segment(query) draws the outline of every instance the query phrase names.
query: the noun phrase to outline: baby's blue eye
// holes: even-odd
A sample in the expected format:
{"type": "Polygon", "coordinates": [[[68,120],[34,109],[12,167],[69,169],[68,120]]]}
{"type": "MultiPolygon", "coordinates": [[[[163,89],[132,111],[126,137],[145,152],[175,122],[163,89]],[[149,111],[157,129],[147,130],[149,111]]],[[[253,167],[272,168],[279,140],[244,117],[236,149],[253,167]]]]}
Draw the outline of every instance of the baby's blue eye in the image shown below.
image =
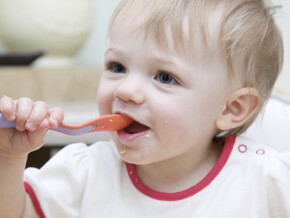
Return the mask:
{"type": "Polygon", "coordinates": [[[159,73],[156,77],[156,79],[160,82],[164,84],[175,84],[176,82],[176,81],[170,74],[163,72],[159,73]]]}
{"type": "Polygon", "coordinates": [[[111,68],[112,72],[119,73],[126,73],[126,69],[122,64],[114,63],[111,65],[111,68]]]}

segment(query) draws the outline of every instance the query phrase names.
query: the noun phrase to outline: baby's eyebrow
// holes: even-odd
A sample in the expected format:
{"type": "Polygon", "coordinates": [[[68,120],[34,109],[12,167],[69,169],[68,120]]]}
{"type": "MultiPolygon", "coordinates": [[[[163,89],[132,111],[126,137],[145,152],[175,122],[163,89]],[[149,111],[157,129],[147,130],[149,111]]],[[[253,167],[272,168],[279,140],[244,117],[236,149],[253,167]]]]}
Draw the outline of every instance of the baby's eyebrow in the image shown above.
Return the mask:
{"type": "Polygon", "coordinates": [[[156,62],[163,65],[175,65],[178,64],[174,61],[162,58],[156,57],[152,57],[152,61],[156,62]]]}
{"type": "Polygon", "coordinates": [[[124,52],[120,49],[116,47],[111,47],[105,51],[105,55],[109,55],[107,54],[112,53],[124,55],[124,52]]]}
{"type": "MultiPolygon", "coordinates": [[[[159,54],[150,54],[150,58],[149,56],[147,60],[150,64],[151,63],[167,66],[165,65],[178,66],[183,66],[183,62],[182,64],[178,59],[172,59],[172,57],[168,57],[165,55],[164,57],[163,53],[159,54]]],[[[123,57],[127,57],[125,51],[120,48],[115,46],[112,46],[105,51],[105,56],[114,55],[122,56],[123,57]]]]}
{"type": "Polygon", "coordinates": [[[173,66],[176,65],[174,66],[182,65],[182,63],[180,63],[180,61],[173,59],[169,57],[169,58],[157,55],[152,55],[150,59],[150,60],[152,63],[156,63],[162,65],[169,65],[173,66]]]}

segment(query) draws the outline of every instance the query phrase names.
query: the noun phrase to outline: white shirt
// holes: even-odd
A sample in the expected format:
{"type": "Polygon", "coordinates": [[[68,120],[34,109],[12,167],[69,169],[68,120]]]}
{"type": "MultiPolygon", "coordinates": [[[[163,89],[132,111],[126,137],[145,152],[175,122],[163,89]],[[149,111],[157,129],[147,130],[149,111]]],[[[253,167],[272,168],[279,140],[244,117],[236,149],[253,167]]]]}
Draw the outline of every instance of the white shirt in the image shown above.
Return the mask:
{"type": "Polygon", "coordinates": [[[123,162],[113,144],[109,142],[99,142],[89,146],[82,144],[71,144],[55,155],[41,170],[29,168],[25,172],[25,179],[32,187],[46,217],[61,218],[79,217],[86,218],[96,217],[107,218],[170,218],[182,217],[187,218],[191,217],[206,218],[268,218],[290,218],[290,152],[279,153],[274,150],[242,137],[237,137],[229,135],[222,153],[216,164],[209,174],[197,184],[186,190],[176,193],[160,193],[145,186],[136,173],[134,166],[123,162]]]}

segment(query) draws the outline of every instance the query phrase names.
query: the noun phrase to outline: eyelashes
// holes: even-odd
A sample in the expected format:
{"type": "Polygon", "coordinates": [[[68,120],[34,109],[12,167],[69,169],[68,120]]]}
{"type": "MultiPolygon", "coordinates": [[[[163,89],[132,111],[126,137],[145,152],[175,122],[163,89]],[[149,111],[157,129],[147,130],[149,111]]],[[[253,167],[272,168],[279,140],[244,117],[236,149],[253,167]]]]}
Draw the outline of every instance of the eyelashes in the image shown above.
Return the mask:
{"type": "Polygon", "coordinates": [[[178,84],[177,80],[171,75],[169,73],[165,72],[160,72],[155,76],[155,80],[156,80],[161,83],[163,84],[172,85],[178,84]]]}
{"type": "MultiPolygon", "coordinates": [[[[163,70],[160,70],[155,73],[154,80],[162,84],[169,85],[176,85],[180,84],[179,80],[176,77],[176,76],[171,73],[168,72],[163,70]]],[[[122,74],[126,74],[128,71],[124,65],[118,62],[110,62],[106,64],[106,70],[112,72],[110,73],[122,74]]]]}
{"type": "Polygon", "coordinates": [[[127,70],[126,69],[122,64],[115,62],[111,62],[113,63],[109,63],[106,65],[106,69],[109,70],[114,73],[126,73],[127,70]]]}

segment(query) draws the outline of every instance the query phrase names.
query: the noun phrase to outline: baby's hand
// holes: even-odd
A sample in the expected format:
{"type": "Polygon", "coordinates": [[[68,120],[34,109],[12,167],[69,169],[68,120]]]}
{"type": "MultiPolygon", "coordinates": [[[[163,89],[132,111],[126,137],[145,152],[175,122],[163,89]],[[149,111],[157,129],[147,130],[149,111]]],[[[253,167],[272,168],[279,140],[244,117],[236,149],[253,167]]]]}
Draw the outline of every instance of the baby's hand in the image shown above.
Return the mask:
{"type": "Polygon", "coordinates": [[[0,129],[0,159],[3,154],[6,155],[26,155],[31,152],[38,149],[44,144],[44,140],[46,132],[49,127],[58,127],[62,123],[64,115],[63,111],[59,108],[55,108],[49,109],[47,103],[39,101],[34,102],[30,99],[25,97],[18,100],[13,100],[10,98],[5,96],[0,99],[0,111],[8,121],[16,121],[16,125],[14,129],[0,129]]]}

